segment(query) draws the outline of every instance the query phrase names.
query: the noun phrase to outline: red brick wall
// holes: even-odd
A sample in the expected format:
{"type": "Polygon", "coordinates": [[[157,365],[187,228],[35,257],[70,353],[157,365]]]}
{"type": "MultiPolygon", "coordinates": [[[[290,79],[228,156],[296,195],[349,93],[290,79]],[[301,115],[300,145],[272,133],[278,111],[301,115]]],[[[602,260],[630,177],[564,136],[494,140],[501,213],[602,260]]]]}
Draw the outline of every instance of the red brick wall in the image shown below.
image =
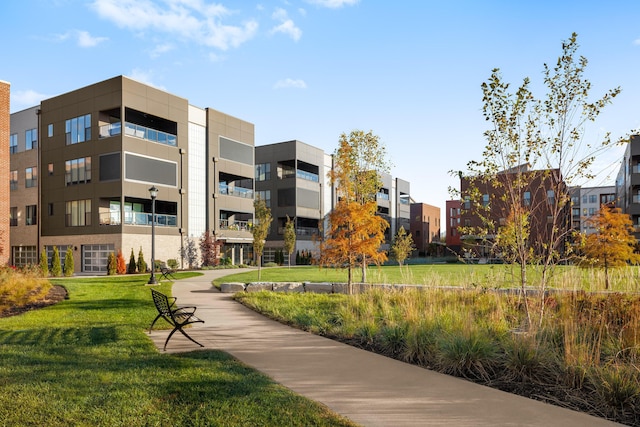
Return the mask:
{"type": "Polygon", "coordinates": [[[0,81],[0,252],[0,265],[4,265],[8,263],[10,256],[10,237],[9,218],[10,200],[9,177],[10,168],[9,149],[10,125],[10,84],[6,82],[0,81]]]}

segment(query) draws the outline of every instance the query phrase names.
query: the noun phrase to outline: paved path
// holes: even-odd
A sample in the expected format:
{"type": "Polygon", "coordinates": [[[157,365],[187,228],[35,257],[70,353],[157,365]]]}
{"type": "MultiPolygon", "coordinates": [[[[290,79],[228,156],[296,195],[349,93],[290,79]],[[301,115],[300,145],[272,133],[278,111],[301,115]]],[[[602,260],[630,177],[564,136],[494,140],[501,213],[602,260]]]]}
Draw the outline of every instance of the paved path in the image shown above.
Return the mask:
{"type": "MultiPolygon", "coordinates": [[[[173,295],[178,298],[178,305],[197,305],[197,315],[206,322],[189,329],[189,334],[209,349],[221,350],[229,353],[244,363],[259,370],[293,391],[325,405],[334,411],[364,426],[577,426],[582,427],[619,425],[601,419],[489,388],[378,355],[288,327],[257,314],[231,299],[231,295],[218,292],[211,284],[212,280],[230,272],[216,270],[208,271],[202,276],[174,282],[173,295]]],[[[179,334],[174,334],[167,347],[167,352],[193,351],[201,348],[179,334]]],[[[161,352],[169,331],[154,331],[151,337],[161,352]]]]}

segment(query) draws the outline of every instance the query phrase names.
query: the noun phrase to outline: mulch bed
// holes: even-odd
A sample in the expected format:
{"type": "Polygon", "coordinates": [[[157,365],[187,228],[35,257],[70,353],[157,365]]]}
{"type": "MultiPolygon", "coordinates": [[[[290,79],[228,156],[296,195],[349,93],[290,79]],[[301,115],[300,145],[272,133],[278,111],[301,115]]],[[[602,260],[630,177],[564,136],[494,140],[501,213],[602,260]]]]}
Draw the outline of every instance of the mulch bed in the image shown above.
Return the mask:
{"type": "Polygon", "coordinates": [[[20,306],[12,307],[3,311],[0,311],[0,318],[8,317],[18,315],[34,309],[37,309],[53,305],[63,300],[68,298],[68,293],[65,287],[58,285],[54,285],[46,296],[42,299],[24,306],[20,306]]]}

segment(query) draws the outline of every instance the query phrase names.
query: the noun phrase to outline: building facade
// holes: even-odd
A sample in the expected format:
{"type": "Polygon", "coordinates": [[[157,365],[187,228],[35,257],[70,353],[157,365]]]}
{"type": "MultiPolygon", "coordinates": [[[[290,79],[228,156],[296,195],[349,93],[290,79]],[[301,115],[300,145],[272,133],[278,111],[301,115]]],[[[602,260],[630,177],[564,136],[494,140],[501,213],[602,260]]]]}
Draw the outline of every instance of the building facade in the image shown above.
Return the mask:
{"type": "Polygon", "coordinates": [[[253,218],[253,125],[210,109],[200,109],[189,105],[187,100],[122,76],[118,76],[41,102],[39,106],[11,115],[10,158],[12,264],[36,263],[39,252],[44,248],[50,256],[55,246],[60,249],[62,259],[67,250],[73,250],[76,273],[101,273],[106,271],[108,253],[122,251],[127,260],[131,250],[136,256],[141,249],[148,261],[152,252],[151,229],[155,228],[155,256],[156,260],[179,259],[186,238],[199,238],[206,228],[217,231],[224,244],[224,252],[237,262],[245,262],[249,254],[250,231],[238,227],[253,218]],[[150,186],[159,190],[152,206],[150,186]]]}
{"type": "Polygon", "coordinates": [[[616,202],[616,186],[602,186],[600,187],[574,187],[570,188],[572,204],[572,211],[571,215],[572,219],[572,228],[584,234],[592,234],[597,232],[593,219],[597,216],[602,205],[614,206],[616,202]]]}
{"type": "Polygon", "coordinates": [[[446,200],[446,211],[445,215],[446,225],[446,234],[445,241],[447,250],[457,254],[462,254],[462,244],[459,229],[461,222],[461,200],[446,200]]]}
{"type": "Polygon", "coordinates": [[[412,203],[410,206],[410,217],[411,215],[410,232],[417,252],[419,256],[436,255],[436,253],[431,253],[430,249],[430,245],[435,242],[440,242],[440,232],[441,228],[440,219],[441,215],[440,208],[438,207],[422,203],[412,203]]]}
{"type": "MultiPolygon", "coordinates": [[[[273,220],[267,240],[263,256],[264,262],[274,262],[277,250],[284,250],[284,229],[288,218],[293,221],[296,234],[296,241],[293,255],[308,252],[313,253],[317,252],[316,242],[319,237],[324,218],[326,215],[324,199],[325,179],[327,170],[325,170],[325,153],[320,149],[296,140],[288,141],[255,147],[255,179],[256,195],[262,199],[271,210],[273,220]]],[[[291,263],[295,263],[292,256],[291,263]]],[[[285,252],[285,265],[287,257],[285,252]]]]}
{"type": "Polygon", "coordinates": [[[637,240],[640,240],[640,135],[632,135],[626,148],[616,180],[616,206],[620,208],[622,212],[629,215],[633,223],[635,230],[634,234],[637,240]]]}
{"type": "MultiPolygon", "coordinates": [[[[10,128],[10,85],[8,82],[0,81],[0,141],[9,141],[11,133],[10,128]]],[[[10,258],[10,218],[6,216],[0,219],[0,265],[6,265],[10,258]]],[[[0,211],[7,212],[10,208],[10,183],[5,181],[3,184],[0,180],[0,211]]],[[[10,173],[10,163],[9,148],[5,145],[0,151],[0,172],[6,176],[10,173]]]]}

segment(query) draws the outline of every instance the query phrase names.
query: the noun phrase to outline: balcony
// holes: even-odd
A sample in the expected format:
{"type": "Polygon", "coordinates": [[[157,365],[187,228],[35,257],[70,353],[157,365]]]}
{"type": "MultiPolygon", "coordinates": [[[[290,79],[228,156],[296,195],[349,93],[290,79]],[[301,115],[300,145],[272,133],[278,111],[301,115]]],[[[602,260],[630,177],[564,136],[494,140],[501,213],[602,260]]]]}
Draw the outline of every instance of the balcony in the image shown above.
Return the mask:
{"type": "Polygon", "coordinates": [[[254,193],[252,189],[242,187],[234,186],[230,186],[224,183],[219,183],[219,193],[223,195],[227,195],[244,198],[253,199],[253,195],[254,193]]]}
{"type": "MultiPolygon", "coordinates": [[[[312,236],[320,234],[318,228],[308,227],[296,227],[295,231],[297,236],[312,236]]],[[[278,230],[278,234],[280,235],[284,235],[285,229],[285,227],[279,227],[278,230]]]]}
{"type": "Polygon", "coordinates": [[[221,219],[219,223],[219,229],[222,230],[248,231],[251,231],[252,227],[252,221],[238,221],[223,219],[221,219]]]}
{"type": "MultiPolygon", "coordinates": [[[[152,214],[145,212],[125,212],[124,225],[151,225],[152,221],[152,214]]],[[[155,219],[156,217],[155,224],[157,226],[177,227],[177,215],[160,214],[156,214],[155,219]]],[[[118,224],[111,224],[114,225],[120,225],[118,224]]]]}
{"type": "Polygon", "coordinates": [[[296,172],[296,176],[299,178],[310,181],[315,182],[319,182],[319,176],[316,174],[302,170],[298,169],[296,172]]]}
{"type": "Polygon", "coordinates": [[[176,136],[165,132],[127,122],[125,122],[125,135],[131,136],[153,142],[176,147],[177,143],[177,139],[176,136]]]}

